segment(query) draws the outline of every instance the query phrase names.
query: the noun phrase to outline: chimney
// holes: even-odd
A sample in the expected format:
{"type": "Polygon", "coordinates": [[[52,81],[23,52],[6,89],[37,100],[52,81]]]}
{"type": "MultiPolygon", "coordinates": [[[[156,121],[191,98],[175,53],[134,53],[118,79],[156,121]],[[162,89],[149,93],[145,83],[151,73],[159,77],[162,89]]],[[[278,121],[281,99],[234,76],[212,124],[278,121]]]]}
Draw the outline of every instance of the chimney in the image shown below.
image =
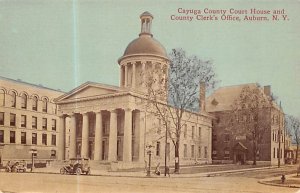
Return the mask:
{"type": "Polygon", "coordinates": [[[205,82],[200,82],[200,98],[199,102],[200,101],[199,103],[200,111],[205,111],[205,101],[206,89],[205,82]]]}
{"type": "Polygon", "coordinates": [[[271,86],[269,85],[265,86],[264,87],[264,94],[270,97],[271,95],[271,86]]]}

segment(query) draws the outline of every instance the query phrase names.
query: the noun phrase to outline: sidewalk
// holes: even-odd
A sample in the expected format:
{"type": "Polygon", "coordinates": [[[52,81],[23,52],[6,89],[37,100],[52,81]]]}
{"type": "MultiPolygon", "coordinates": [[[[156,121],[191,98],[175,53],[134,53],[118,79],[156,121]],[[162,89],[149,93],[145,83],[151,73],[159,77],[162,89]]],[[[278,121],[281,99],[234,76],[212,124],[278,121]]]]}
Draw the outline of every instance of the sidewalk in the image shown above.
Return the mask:
{"type": "MultiPolygon", "coordinates": [[[[276,166],[269,166],[267,167],[249,168],[234,170],[217,171],[211,172],[205,172],[189,174],[172,174],[171,172],[171,178],[190,178],[207,177],[211,177],[216,176],[227,173],[235,173],[248,171],[261,170],[265,169],[276,168],[276,166]]],[[[145,171],[111,171],[91,169],[91,175],[94,176],[105,176],[126,177],[136,177],[140,178],[143,177],[147,177],[145,171]]],[[[46,168],[35,168],[33,172],[38,173],[59,174],[60,168],[61,167],[50,167],[46,168]]],[[[165,178],[163,171],[160,176],[155,175],[152,170],[151,175],[151,177],[160,178],[165,178]]]]}

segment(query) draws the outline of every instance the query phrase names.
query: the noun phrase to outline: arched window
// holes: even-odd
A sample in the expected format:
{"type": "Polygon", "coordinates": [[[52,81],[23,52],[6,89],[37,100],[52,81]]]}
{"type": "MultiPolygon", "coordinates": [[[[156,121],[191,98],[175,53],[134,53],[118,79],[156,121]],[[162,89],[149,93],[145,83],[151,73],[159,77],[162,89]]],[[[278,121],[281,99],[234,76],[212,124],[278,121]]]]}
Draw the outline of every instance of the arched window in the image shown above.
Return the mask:
{"type": "Polygon", "coordinates": [[[46,98],[45,97],[42,101],[43,103],[42,110],[43,112],[47,112],[47,102],[48,102],[46,98]]]}
{"type": "Polygon", "coordinates": [[[13,90],[10,95],[11,97],[11,101],[10,99],[11,103],[11,107],[16,107],[16,94],[13,90]]]}
{"type": "Polygon", "coordinates": [[[5,94],[4,90],[0,89],[0,106],[5,106],[5,94]]]}
{"type": "Polygon", "coordinates": [[[23,93],[21,96],[21,107],[22,109],[26,109],[27,107],[27,95],[23,93]]]}
{"type": "Polygon", "coordinates": [[[32,110],[37,111],[38,105],[38,99],[35,95],[33,98],[32,96],[32,110]]]}

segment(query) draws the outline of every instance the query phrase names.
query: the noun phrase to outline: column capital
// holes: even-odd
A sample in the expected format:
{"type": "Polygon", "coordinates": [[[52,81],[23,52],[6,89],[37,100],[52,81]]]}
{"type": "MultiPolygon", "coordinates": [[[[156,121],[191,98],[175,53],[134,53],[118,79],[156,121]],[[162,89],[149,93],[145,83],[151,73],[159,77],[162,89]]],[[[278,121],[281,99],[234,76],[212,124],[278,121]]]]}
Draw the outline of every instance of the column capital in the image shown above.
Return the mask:
{"type": "Polygon", "coordinates": [[[117,109],[107,109],[107,111],[109,111],[111,113],[117,113],[117,109]]]}
{"type": "Polygon", "coordinates": [[[128,107],[123,109],[125,110],[123,111],[133,111],[133,109],[128,107]]]}

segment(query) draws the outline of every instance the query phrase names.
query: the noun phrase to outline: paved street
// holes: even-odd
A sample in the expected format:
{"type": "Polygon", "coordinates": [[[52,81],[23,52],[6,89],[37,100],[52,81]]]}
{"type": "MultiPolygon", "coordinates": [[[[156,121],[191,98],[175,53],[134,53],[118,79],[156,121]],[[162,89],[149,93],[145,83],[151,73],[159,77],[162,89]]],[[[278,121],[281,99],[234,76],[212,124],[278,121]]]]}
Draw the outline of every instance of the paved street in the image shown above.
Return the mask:
{"type": "Polygon", "coordinates": [[[184,178],[144,178],[126,177],[92,176],[61,175],[57,174],[17,173],[8,173],[0,172],[0,190],[23,193],[27,192],[33,193],[37,192],[62,193],[69,193],[110,192],[158,192],[176,192],[221,193],[284,193],[293,193],[297,191],[297,189],[271,186],[264,185],[257,183],[257,179],[253,178],[229,176],[204,177],[184,178]]]}

